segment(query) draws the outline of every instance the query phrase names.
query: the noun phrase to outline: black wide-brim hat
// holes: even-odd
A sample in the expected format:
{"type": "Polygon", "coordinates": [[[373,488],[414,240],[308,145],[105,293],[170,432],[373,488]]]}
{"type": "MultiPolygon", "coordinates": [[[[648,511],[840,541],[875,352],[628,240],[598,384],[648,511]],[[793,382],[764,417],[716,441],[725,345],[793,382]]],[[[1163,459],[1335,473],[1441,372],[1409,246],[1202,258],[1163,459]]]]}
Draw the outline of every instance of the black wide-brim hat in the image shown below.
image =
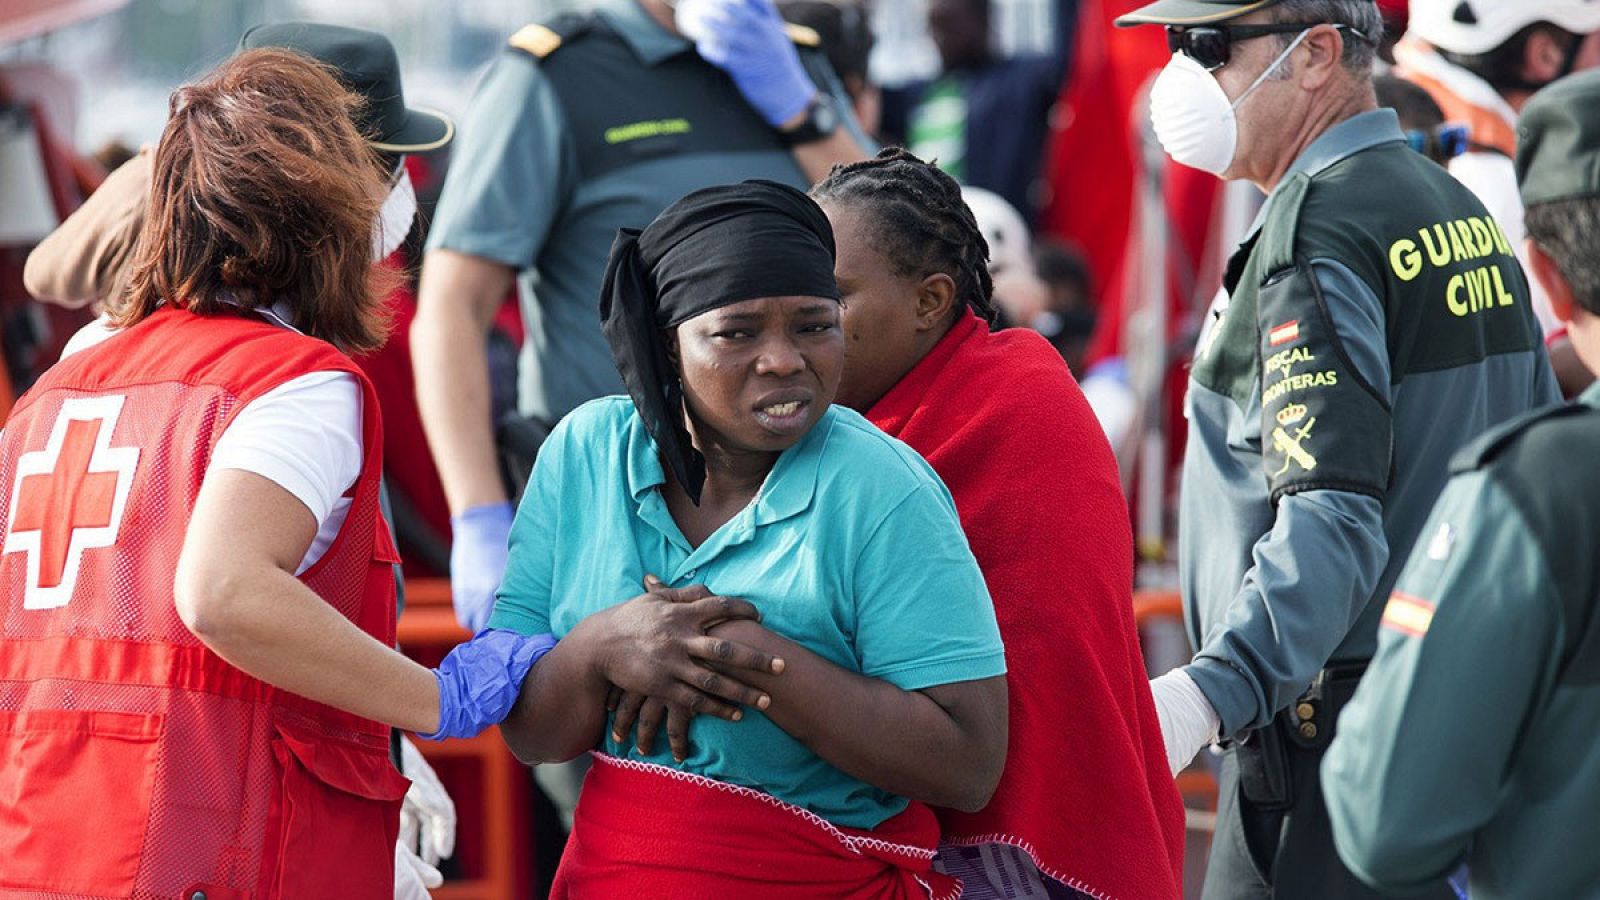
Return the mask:
{"type": "Polygon", "coordinates": [[[361,29],[305,22],[289,22],[254,26],[242,36],[238,50],[277,48],[300,52],[332,67],[346,87],[366,100],[355,122],[376,150],[397,153],[419,153],[441,148],[454,137],[454,124],[448,116],[431,110],[405,105],[397,56],[392,43],[382,34],[361,29]]]}

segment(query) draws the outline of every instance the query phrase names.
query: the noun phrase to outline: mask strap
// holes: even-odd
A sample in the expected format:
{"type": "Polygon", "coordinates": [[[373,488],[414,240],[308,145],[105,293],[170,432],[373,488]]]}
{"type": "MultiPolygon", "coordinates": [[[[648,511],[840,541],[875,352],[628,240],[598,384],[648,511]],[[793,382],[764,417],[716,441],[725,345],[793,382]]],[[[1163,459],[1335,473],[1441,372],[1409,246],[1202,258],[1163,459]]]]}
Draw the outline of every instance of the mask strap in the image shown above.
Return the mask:
{"type": "Polygon", "coordinates": [[[1304,39],[1311,29],[1307,29],[1298,33],[1294,39],[1274,60],[1231,105],[1231,109],[1236,111],[1245,100],[1279,67],[1304,39]]]}

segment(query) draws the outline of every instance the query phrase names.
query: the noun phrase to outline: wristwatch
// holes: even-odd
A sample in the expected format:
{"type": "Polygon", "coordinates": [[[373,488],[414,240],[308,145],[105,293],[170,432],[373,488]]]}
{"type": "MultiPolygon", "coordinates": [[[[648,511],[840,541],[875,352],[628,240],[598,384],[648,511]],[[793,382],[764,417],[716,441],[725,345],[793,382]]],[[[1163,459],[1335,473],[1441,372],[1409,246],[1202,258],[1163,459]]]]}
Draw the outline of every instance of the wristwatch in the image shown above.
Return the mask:
{"type": "Polygon", "coordinates": [[[831,95],[820,90],[807,108],[805,117],[796,127],[779,132],[780,139],[789,147],[812,143],[829,137],[836,131],[840,123],[840,114],[831,95]]]}

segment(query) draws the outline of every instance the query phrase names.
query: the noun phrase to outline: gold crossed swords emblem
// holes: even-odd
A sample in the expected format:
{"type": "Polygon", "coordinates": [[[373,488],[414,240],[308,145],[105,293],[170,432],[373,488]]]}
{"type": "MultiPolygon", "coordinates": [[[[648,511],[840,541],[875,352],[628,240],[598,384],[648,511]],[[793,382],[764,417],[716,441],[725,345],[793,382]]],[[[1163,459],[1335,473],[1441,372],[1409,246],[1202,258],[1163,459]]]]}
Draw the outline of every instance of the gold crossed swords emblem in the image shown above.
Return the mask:
{"type": "Polygon", "coordinates": [[[1282,424],[1275,427],[1272,436],[1274,449],[1285,454],[1286,458],[1282,467],[1272,477],[1278,477],[1286,473],[1292,463],[1297,463],[1306,471],[1314,470],[1318,464],[1315,456],[1305,449],[1302,442],[1307,440],[1316,422],[1314,415],[1291,435],[1282,424]]]}

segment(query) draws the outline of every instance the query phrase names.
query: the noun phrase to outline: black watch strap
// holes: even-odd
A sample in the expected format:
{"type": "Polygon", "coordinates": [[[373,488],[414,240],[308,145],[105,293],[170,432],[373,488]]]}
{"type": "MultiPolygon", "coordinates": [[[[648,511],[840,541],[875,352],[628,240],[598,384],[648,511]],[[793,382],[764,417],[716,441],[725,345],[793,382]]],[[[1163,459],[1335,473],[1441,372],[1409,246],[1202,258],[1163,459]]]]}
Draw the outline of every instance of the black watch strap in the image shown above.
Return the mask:
{"type": "Polygon", "coordinates": [[[838,129],[841,117],[833,98],[829,94],[819,91],[806,110],[806,116],[796,128],[778,132],[785,145],[792,147],[812,143],[829,137],[838,129]]]}

